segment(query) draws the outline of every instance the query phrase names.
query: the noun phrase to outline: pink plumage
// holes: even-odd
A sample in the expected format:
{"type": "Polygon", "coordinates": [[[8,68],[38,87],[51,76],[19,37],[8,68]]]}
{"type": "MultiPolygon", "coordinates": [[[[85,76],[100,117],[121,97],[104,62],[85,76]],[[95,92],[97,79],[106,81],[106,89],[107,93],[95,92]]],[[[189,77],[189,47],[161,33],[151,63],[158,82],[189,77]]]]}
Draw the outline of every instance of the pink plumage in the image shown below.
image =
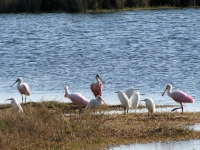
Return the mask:
{"type": "Polygon", "coordinates": [[[92,83],[90,87],[92,92],[93,92],[94,96],[97,97],[98,95],[102,96],[102,92],[103,86],[100,82],[101,81],[103,83],[105,83],[102,79],[98,73],[96,76],[96,78],[97,82],[93,83],[92,83]]]}
{"type": "Polygon", "coordinates": [[[181,107],[179,108],[176,108],[171,111],[173,111],[177,109],[180,109],[181,108],[183,113],[183,107],[182,103],[194,103],[194,99],[190,96],[181,91],[172,91],[172,85],[170,84],[169,83],[166,87],[166,88],[162,95],[163,96],[166,91],[167,90],[168,90],[167,93],[169,97],[170,97],[175,101],[179,103],[180,103],[181,107]]]}
{"type": "Polygon", "coordinates": [[[86,106],[88,103],[90,101],[81,94],[79,93],[75,94],[68,94],[68,97],[66,93],[65,96],[65,97],[70,99],[73,103],[77,105],[86,106]]]}
{"type": "Polygon", "coordinates": [[[92,93],[93,91],[93,93],[95,97],[99,95],[102,96],[102,92],[103,86],[100,84],[97,85],[91,84],[91,88],[90,86],[92,93]]]}
{"type": "Polygon", "coordinates": [[[25,83],[22,83],[21,86],[18,87],[18,91],[22,94],[27,95],[25,96],[30,96],[30,90],[29,86],[25,83]]]}
{"type": "Polygon", "coordinates": [[[67,85],[65,88],[65,93],[64,97],[69,98],[72,102],[73,103],[79,106],[79,116],[81,111],[81,106],[87,106],[87,105],[89,102],[90,101],[86,98],[80,93],[78,93],[70,94],[67,85]]]}
{"type": "Polygon", "coordinates": [[[181,103],[194,103],[194,101],[192,97],[188,95],[187,96],[184,92],[180,91],[173,91],[171,94],[171,98],[175,100],[176,102],[181,103]]]}

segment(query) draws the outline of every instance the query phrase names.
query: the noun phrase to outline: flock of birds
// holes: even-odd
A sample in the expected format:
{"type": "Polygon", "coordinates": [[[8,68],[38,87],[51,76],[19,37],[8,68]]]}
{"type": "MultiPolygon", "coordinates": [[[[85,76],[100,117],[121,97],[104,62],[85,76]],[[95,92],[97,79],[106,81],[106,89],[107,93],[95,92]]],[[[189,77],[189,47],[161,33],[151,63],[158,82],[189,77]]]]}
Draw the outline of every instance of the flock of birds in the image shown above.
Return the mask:
{"type": "MultiPolygon", "coordinates": [[[[94,109],[95,113],[95,109],[99,107],[102,103],[103,101],[105,105],[105,101],[102,98],[102,94],[103,84],[105,83],[98,73],[96,76],[96,82],[91,84],[90,88],[93,93],[95,97],[94,99],[90,100],[89,100],[80,93],[75,93],[71,94],[69,91],[68,86],[65,87],[65,92],[64,96],[65,98],[69,98],[72,102],[73,103],[79,106],[79,115],[81,111],[81,106],[86,106],[86,110],[90,109],[94,109]]],[[[140,95],[144,95],[142,93],[138,92],[133,92],[138,89],[136,89],[132,87],[131,88],[124,92],[120,90],[116,92],[120,101],[124,108],[124,113],[129,112],[127,111],[131,108],[136,109],[140,103],[140,95]],[[130,105],[129,99],[132,98],[132,102],[130,105]]],[[[167,90],[167,92],[168,96],[178,103],[180,103],[181,107],[175,108],[171,111],[174,111],[178,109],[182,109],[182,114],[183,112],[183,103],[193,103],[194,99],[190,96],[181,91],[172,91],[172,85],[168,83],[165,90],[162,95],[162,97],[167,90]]],[[[16,79],[16,81],[11,87],[16,83],[18,82],[17,87],[22,97],[22,104],[23,102],[23,94],[25,97],[25,104],[26,102],[26,96],[30,96],[30,88],[28,84],[24,83],[22,78],[21,77],[16,79]]],[[[148,115],[155,112],[155,103],[152,98],[147,98],[141,101],[145,101],[146,106],[148,110],[148,115]]],[[[6,100],[11,100],[11,104],[14,109],[23,114],[23,110],[19,102],[14,98],[11,98],[6,100]]]]}

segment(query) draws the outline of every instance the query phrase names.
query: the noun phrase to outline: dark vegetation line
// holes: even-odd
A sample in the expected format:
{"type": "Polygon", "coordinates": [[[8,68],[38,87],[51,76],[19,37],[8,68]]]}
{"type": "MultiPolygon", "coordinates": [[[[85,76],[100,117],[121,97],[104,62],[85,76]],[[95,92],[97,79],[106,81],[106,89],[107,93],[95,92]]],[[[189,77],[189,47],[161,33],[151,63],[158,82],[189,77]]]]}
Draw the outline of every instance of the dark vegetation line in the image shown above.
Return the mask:
{"type": "Polygon", "coordinates": [[[148,8],[155,7],[161,7],[165,6],[170,7],[199,7],[200,5],[200,0],[0,0],[0,13],[17,13],[26,12],[30,13],[47,12],[85,12],[88,10],[94,11],[98,11],[106,9],[108,10],[113,9],[120,9],[137,8],[150,7],[148,8]]]}

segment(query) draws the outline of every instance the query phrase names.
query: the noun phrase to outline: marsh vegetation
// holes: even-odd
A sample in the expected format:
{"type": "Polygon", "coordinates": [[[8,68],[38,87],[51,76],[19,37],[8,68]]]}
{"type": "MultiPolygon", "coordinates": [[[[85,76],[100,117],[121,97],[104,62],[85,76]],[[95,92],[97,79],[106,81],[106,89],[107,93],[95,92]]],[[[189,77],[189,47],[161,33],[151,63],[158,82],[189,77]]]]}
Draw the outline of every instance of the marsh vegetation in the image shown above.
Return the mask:
{"type": "Polygon", "coordinates": [[[184,126],[191,125],[199,122],[200,116],[200,112],[186,112],[182,114],[179,112],[158,112],[148,117],[147,113],[129,113],[124,115],[122,110],[122,114],[106,114],[103,112],[115,109],[123,109],[120,105],[116,106],[110,106],[102,105],[97,114],[94,114],[92,110],[88,111],[83,110],[80,116],[78,114],[78,107],[70,103],[64,103],[52,101],[47,102],[29,103],[22,106],[24,110],[24,114],[21,115],[17,113],[9,105],[1,105],[0,114],[0,149],[90,149],[110,147],[115,146],[118,144],[145,143],[155,141],[180,140],[195,139],[200,139],[199,131],[195,131],[184,126]]]}

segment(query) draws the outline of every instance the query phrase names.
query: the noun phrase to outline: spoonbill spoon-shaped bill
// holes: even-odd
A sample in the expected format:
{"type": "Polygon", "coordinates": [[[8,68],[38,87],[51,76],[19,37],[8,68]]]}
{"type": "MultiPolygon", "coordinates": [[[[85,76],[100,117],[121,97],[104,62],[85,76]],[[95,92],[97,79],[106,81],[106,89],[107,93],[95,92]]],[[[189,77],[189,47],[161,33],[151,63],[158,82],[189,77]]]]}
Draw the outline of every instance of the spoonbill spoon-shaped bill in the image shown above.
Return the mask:
{"type": "Polygon", "coordinates": [[[175,109],[179,109],[181,108],[182,110],[182,114],[183,112],[183,103],[194,103],[194,99],[190,96],[181,91],[172,91],[172,85],[170,84],[169,83],[166,87],[165,91],[164,91],[162,95],[163,97],[166,91],[167,91],[168,96],[172,98],[172,99],[178,103],[180,103],[181,107],[180,108],[175,108],[171,111],[177,110],[175,109]]]}
{"type": "Polygon", "coordinates": [[[68,86],[66,86],[65,89],[65,93],[64,97],[67,98],[69,98],[72,102],[73,103],[79,106],[79,113],[80,115],[81,107],[82,106],[86,106],[89,102],[90,101],[81,94],[82,93],[77,93],[71,94],[69,93],[68,86]]]}
{"type": "Polygon", "coordinates": [[[131,104],[132,108],[136,110],[139,105],[141,100],[140,99],[140,95],[145,95],[139,92],[137,92],[133,94],[132,99],[132,103],[131,104]]]}
{"type": "Polygon", "coordinates": [[[11,100],[11,104],[14,110],[18,111],[19,113],[23,113],[23,110],[21,106],[18,101],[14,98],[9,98],[11,99],[7,99],[6,101],[11,100]]]}
{"type": "Polygon", "coordinates": [[[135,90],[139,90],[133,87],[132,87],[130,88],[129,89],[125,91],[126,96],[127,94],[128,99],[133,95],[135,90]]]}
{"type": "Polygon", "coordinates": [[[103,101],[105,105],[105,102],[99,94],[95,99],[89,100],[91,101],[87,104],[86,109],[86,110],[89,109],[94,109],[94,113],[95,111],[95,109],[99,107],[102,103],[103,101]]]}
{"type": "Polygon", "coordinates": [[[154,113],[156,111],[155,102],[152,100],[154,99],[148,98],[145,99],[141,101],[145,101],[146,108],[148,109],[148,115],[149,117],[149,113],[154,113]]]}
{"type": "Polygon", "coordinates": [[[115,92],[118,93],[118,97],[120,101],[124,108],[124,113],[126,113],[126,109],[128,114],[128,110],[131,108],[128,97],[127,96],[122,90],[118,90],[120,91],[115,92]]]}
{"type": "Polygon", "coordinates": [[[25,104],[26,102],[26,96],[30,96],[30,88],[28,84],[24,83],[22,78],[20,77],[18,78],[17,79],[13,85],[11,85],[11,87],[16,83],[18,82],[17,86],[18,90],[20,93],[22,97],[22,104],[23,102],[23,95],[25,95],[25,104]]]}
{"type": "Polygon", "coordinates": [[[96,77],[97,82],[91,84],[90,89],[91,87],[91,90],[93,93],[95,97],[99,95],[102,96],[102,93],[103,85],[102,85],[103,84],[105,83],[102,78],[101,78],[99,74],[97,74],[96,77]],[[101,81],[103,83],[101,84],[101,81]]]}

